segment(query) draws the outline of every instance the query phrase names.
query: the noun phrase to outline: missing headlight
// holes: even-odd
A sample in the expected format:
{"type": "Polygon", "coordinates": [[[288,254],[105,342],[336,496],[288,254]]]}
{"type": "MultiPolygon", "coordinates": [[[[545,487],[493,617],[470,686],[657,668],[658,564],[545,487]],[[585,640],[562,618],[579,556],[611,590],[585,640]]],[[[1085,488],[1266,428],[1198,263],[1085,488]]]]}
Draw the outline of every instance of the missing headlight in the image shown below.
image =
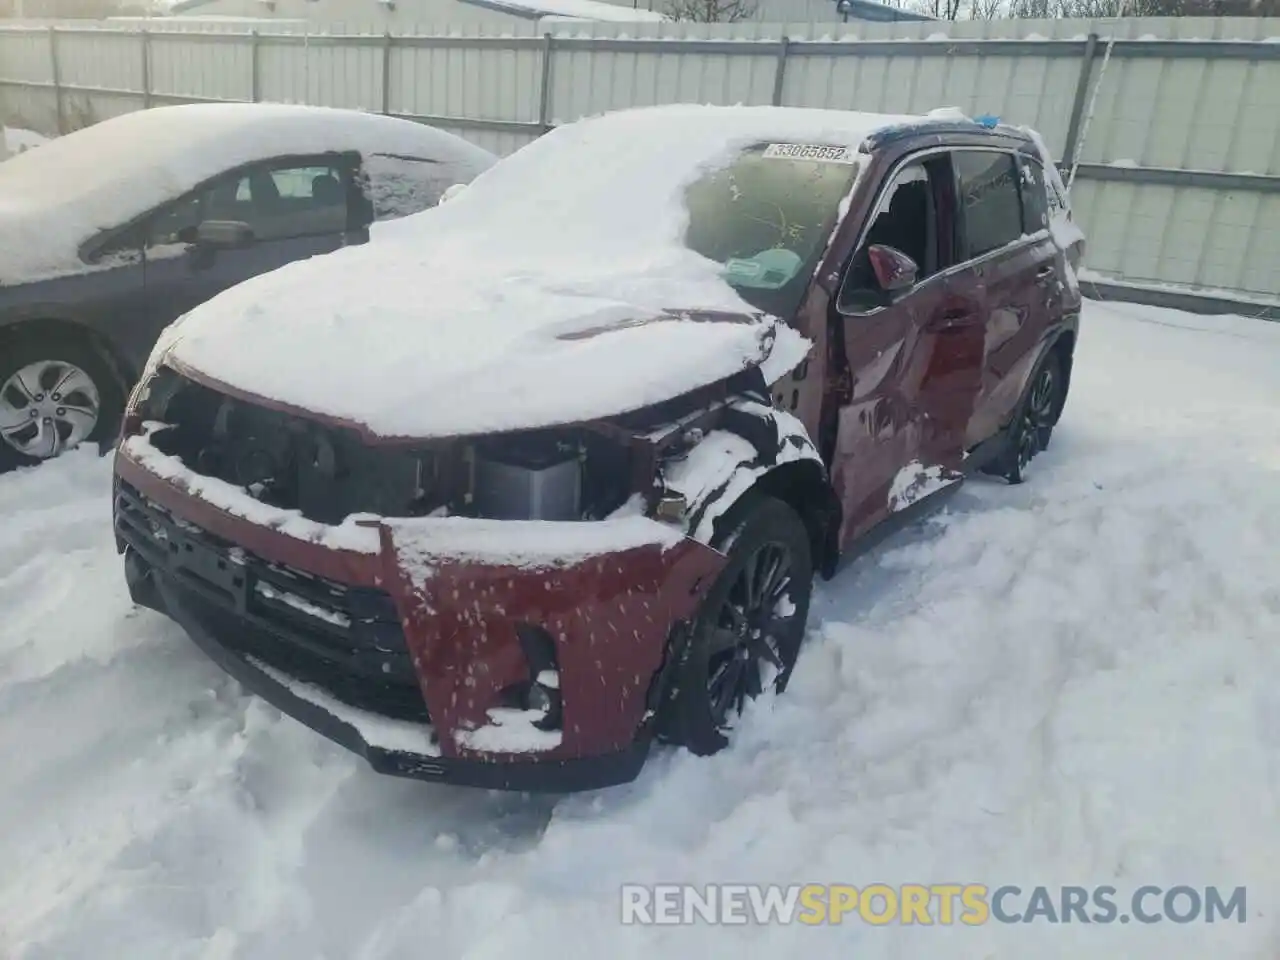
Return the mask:
{"type": "Polygon", "coordinates": [[[515,445],[510,449],[477,455],[475,462],[474,505],[478,516],[507,520],[576,520],[581,518],[582,484],[582,468],[577,450],[560,448],[564,445],[524,448],[515,445]]]}
{"type": "Polygon", "coordinates": [[[530,519],[559,521],[603,519],[625,502],[632,493],[631,454],[624,445],[589,430],[570,429],[504,434],[474,444],[470,512],[473,516],[511,520],[530,519]]]}

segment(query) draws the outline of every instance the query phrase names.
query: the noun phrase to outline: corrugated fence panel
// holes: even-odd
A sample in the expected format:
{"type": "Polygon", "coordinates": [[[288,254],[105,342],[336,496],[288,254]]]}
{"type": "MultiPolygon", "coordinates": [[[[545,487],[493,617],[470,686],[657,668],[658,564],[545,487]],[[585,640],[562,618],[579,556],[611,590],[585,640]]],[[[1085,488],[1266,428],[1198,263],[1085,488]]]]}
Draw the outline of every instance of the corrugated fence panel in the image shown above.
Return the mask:
{"type": "Polygon", "coordinates": [[[537,47],[481,49],[455,46],[402,46],[393,50],[391,62],[391,112],[424,116],[465,117],[470,119],[532,121],[538,120],[541,70],[541,52],[537,47]]]}
{"type": "Polygon", "coordinates": [[[32,29],[0,32],[0,67],[6,79],[43,82],[52,80],[51,38],[48,30],[32,29]]]}
{"type": "Polygon", "coordinates": [[[252,83],[253,53],[251,36],[233,35],[213,41],[205,39],[189,39],[182,33],[154,33],[150,39],[152,92],[163,97],[188,97],[202,99],[251,100],[253,95],[252,83]]]}
{"type": "Polygon", "coordinates": [[[324,38],[291,40],[287,45],[264,37],[262,99],[378,111],[381,105],[381,48],[371,44],[324,43],[324,38]]]}
{"type": "Polygon", "coordinates": [[[1280,194],[1272,194],[1262,198],[1254,210],[1253,222],[1242,272],[1241,288],[1280,296],[1280,194]]]}
{"type": "Polygon", "coordinates": [[[58,30],[57,43],[61,82],[69,86],[103,87],[120,90],[140,90],[142,83],[142,47],[140,35],[135,31],[104,30],[89,32],[73,32],[58,30]]]}
{"type": "MultiPolygon", "coordinates": [[[[329,42],[323,37],[281,38],[263,34],[259,39],[258,61],[260,100],[299,103],[377,111],[381,109],[382,53],[380,45],[368,42],[329,42]]],[[[252,47],[246,69],[247,76],[252,77],[252,47]]]]}
{"type": "MultiPolygon", "coordinates": [[[[551,75],[552,119],[567,121],[613,109],[658,103],[683,102],[754,105],[771,103],[777,60],[776,49],[768,44],[745,44],[723,36],[724,31],[703,25],[691,25],[686,35],[705,44],[695,56],[681,52],[681,40],[654,38],[653,43],[634,52],[628,50],[587,48],[593,38],[618,36],[615,25],[597,24],[589,35],[578,28],[556,48],[551,75]]],[[[627,24],[626,32],[631,35],[656,32],[647,25],[627,24]]]]}

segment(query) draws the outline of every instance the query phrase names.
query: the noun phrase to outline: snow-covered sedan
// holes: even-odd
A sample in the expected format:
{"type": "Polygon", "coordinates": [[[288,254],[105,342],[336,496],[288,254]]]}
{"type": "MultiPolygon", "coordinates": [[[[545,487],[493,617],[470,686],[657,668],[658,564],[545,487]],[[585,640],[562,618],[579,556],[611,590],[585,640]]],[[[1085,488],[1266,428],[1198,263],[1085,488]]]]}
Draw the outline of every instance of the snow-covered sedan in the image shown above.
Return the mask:
{"type": "Polygon", "coordinates": [[[45,460],[80,442],[115,439],[125,398],[163,326],[229,286],[290,262],[366,240],[372,220],[399,217],[431,207],[448,187],[467,182],[497,158],[455,136],[417,123],[352,111],[279,105],[211,104],[159,108],[120,116],[55,140],[0,163],[0,469],[45,460]]]}
{"type": "Polygon", "coordinates": [[[1033,133],[961,120],[782,109],[673,106],[616,113],[564,126],[500,162],[432,211],[388,225],[381,241],[249,281],[193,311],[166,331],[128,408],[116,461],[115,526],[133,599],[175,618],[202,649],[264,698],[392,774],[503,788],[567,790],[634,778],[656,737],[708,754],[725,746],[747,699],[787,684],[801,647],[813,583],[879,535],[933,507],[976,469],[1017,480],[1048,439],[1067,396],[1080,300],[1072,266],[1082,237],[1048,199],[1057,175],[1033,133]]]}

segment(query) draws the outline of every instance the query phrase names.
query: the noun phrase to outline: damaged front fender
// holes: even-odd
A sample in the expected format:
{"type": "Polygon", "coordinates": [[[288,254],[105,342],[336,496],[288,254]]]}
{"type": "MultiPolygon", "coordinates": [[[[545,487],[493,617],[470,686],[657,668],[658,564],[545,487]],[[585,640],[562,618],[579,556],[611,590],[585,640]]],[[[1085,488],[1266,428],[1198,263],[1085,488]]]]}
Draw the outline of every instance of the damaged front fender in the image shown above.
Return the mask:
{"type": "Polygon", "coordinates": [[[685,533],[694,540],[714,546],[722,545],[725,533],[723,520],[732,508],[751,493],[761,493],[788,502],[804,520],[810,532],[817,567],[825,571],[835,562],[835,531],[839,530],[840,503],[829,483],[821,455],[798,417],[753,398],[738,398],[720,409],[710,426],[690,432],[685,449],[661,462],[661,484],[666,492],[675,494],[685,502],[685,533]]]}

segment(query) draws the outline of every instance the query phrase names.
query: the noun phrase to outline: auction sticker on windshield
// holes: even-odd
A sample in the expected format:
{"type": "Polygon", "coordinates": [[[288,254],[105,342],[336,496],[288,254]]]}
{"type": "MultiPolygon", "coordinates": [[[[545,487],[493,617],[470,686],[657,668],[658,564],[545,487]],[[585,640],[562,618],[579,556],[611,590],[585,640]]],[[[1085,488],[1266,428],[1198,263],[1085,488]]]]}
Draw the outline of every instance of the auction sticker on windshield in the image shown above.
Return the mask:
{"type": "Polygon", "coordinates": [[[854,164],[853,150],[846,146],[776,143],[771,143],[762,154],[765,159],[807,160],[821,162],[854,164]]]}

